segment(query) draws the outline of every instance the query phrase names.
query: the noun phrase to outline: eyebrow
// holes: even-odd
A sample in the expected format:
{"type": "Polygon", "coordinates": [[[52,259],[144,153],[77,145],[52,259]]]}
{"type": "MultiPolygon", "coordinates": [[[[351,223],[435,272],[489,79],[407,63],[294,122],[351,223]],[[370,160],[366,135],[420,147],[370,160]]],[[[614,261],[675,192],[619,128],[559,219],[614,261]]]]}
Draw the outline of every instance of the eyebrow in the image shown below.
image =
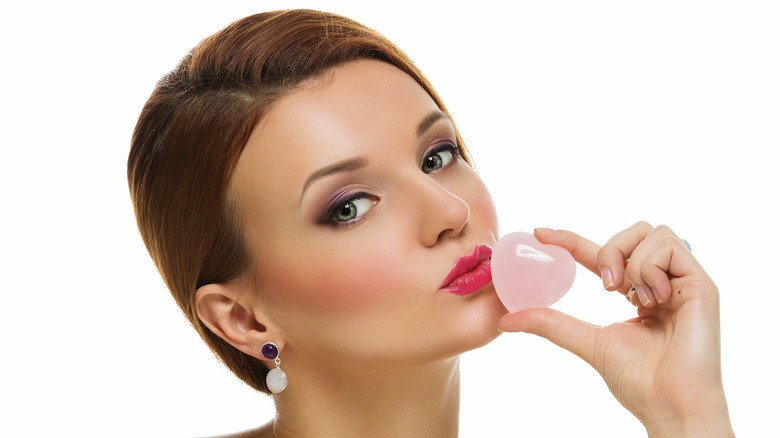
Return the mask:
{"type": "MultiPolygon", "coordinates": [[[[303,186],[299,200],[299,206],[302,201],[304,195],[308,187],[317,180],[333,174],[357,170],[368,165],[367,159],[363,157],[355,157],[334,163],[321,168],[312,173],[306,180],[303,186]]],[[[435,110],[424,117],[418,126],[416,132],[418,137],[422,136],[428,129],[438,121],[442,119],[446,119],[452,122],[452,119],[450,115],[440,110],[435,110]]]]}
{"type": "Polygon", "coordinates": [[[317,180],[333,174],[352,171],[365,167],[369,162],[363,157],[356,157],[337,162],[318,169],[309,176],[304,184],[299,200],[299,204],[301,202],[306,190],[313,182],[317,180]]]}
{"type": "Polygon", "coordinates": [[[450,115],[440,110],[436,110],[428,114],[421,122],[418,126],[417,131],[417,137],[421,136],[434,124],[439,120],[443,118],[448,119],[452,124],[452,119],[450,115]]]}

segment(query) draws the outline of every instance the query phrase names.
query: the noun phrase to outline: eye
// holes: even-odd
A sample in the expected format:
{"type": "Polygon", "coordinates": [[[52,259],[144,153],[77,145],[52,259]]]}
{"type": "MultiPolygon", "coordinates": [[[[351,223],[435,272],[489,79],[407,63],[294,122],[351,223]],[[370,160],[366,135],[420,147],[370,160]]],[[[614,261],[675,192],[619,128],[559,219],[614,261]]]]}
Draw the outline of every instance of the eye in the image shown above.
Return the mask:
{"type": "Polygon", "coordinates": [[[363,216],[370,211],[370,209],[378,202],[375,198],[364,193],[360,193],[351,197],[337,201],[328,211],[322,222],[338,226],[342,226],[357,222],[363,216]]]}
{"type": "Polygon", "coordinates": [[[460,153],[456,146],[450,143],[445,144],[440,146],[428,153],[423,159],[421,167],[422,171],[427,174],[445,167],[460,156],[460,153]]]}

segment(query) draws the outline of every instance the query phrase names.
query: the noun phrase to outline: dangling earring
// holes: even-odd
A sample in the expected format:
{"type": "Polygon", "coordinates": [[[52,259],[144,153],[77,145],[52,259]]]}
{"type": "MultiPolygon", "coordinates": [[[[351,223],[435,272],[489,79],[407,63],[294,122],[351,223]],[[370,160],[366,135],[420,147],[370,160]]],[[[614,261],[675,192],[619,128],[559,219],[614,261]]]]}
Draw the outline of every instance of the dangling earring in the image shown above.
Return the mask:
{"type": "Polygon", "coordinates": [[[278,393],[284,390],[287,385],[287,375],[281,370],[279,366],[281,362],[279,358],[279,351],[277,346],[274,343],[268,342],[262,346],[261,351],[263,357],[268,360],[273,360],[275,364],[275,368],[269,371],[266,378],[266,382],[267,386],[272,393],[278,393]]]}

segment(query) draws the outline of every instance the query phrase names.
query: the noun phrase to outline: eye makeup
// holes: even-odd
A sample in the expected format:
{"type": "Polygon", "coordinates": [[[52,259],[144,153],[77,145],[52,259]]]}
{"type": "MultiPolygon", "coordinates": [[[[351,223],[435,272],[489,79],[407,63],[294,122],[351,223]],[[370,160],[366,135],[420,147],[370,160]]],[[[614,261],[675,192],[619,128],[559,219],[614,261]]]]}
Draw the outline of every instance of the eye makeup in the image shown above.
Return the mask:
{"type": "Polygon", "coordinates": [[[339,227],[349,227],[354,226],[364,221],[372,208],[380,201],[378,197],[365,192],[354,192],[336,196],[332,202],[328,203],[324,213],[318,220],[318,224],[339,227]]]}
{"type": "Polygon", "coordinates": [[[431,173],[446,168],[462,159],[462,154],[460,148],[452,142],[447,141],[434,146],[432,149],[425,153],[421,161],[420,168],[425,173],[431,173]]]}
{"type": "MultiPolygon", "coordinates": [[[[337,194],[327,203],[323,213],[317,219],[317,224],[341,228],[348,228],[358,225],[366,220],[375,206],[379,201],[379,197],[364,190],[357,191],[353,188],[343,190],[337,194]]],[[[453,142],[448,140],[436,144],[423,154],[419,168],[424,174],[433,174],[455,165],[462,159],[461,149],[453,142]]]]}

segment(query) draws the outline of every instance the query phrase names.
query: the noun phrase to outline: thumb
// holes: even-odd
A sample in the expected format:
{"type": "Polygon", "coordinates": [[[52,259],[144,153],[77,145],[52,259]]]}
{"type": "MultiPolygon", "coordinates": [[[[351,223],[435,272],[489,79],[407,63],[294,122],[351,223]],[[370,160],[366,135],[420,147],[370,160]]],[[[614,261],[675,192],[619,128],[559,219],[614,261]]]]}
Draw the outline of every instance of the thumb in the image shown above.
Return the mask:
{"type": "Polygon", "coordinates": [[[505,315],[499,321],[499,329],[505,332],[525,332],[537,335],[546,339],[578,356],[593,366],[594,362],[594,348],[600,327],[586,323],[562,312],[547,308],[532,308],[505,315]]]}

